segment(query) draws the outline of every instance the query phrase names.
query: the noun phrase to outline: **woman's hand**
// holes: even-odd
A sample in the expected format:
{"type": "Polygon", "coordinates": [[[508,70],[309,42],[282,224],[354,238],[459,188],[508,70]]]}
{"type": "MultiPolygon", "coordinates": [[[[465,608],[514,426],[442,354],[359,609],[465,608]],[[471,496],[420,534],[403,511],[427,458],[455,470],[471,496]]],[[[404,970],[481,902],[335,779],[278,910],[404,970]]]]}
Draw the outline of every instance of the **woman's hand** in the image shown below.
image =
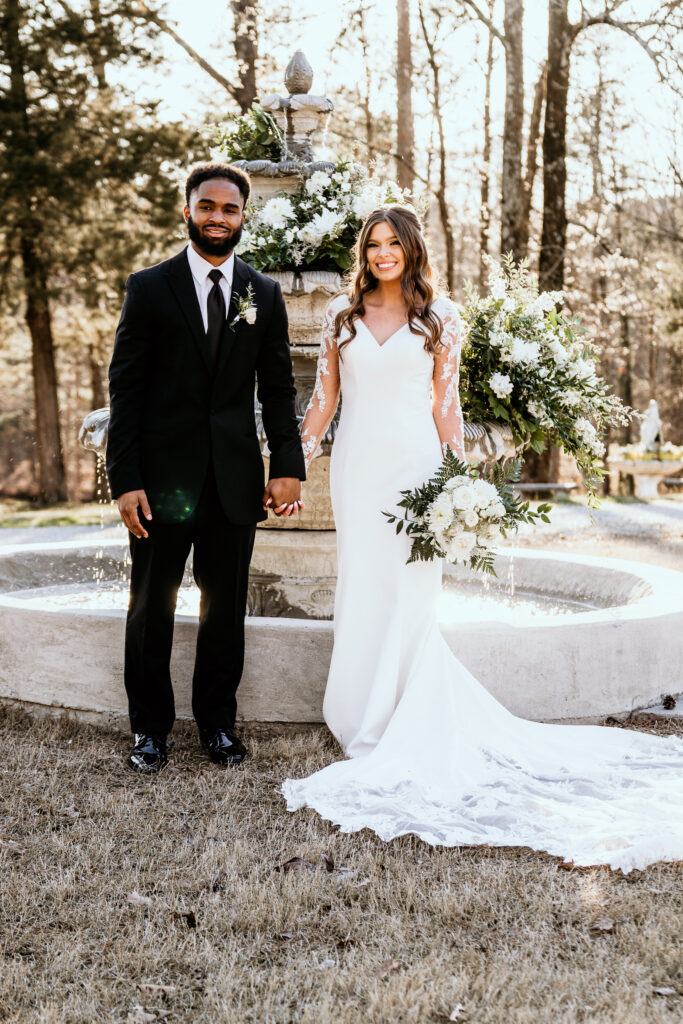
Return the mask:
{"type": "Polygon", "coordinates": [[[274,512],[276,516],[285,516],[296,515],[304,506],[301,496],[301,481],[297,478],[288,478],[284,477],[270,479],[266,486],[263,497],[263,508],[274,512]]]}

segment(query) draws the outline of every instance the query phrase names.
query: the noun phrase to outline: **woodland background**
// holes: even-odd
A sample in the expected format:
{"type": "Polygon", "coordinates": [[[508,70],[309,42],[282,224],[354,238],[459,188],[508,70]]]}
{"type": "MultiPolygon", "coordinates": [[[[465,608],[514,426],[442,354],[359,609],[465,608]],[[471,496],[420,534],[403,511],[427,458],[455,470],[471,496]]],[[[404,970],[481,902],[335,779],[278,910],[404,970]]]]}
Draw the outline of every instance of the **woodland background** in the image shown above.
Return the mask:
{"type": "MultiPolygon", "coordinates": [[[[666,440],[683,443],[683,135],[683,0],[538,0],[479,0],[358,2],[280,4],[265,0],[170,0],[167,5],[139,0],[0,0],[0,495],[52,502],[93,498],[97,487],[92,455],[79,451],[76,434],[85,413],[106,404],[106,371],[126,279],[130,271],[165,258],[183,245],[181,184],[191,163],[214,156],[217,125],[267,93],[281,91],[284,66],[296,46],[303,45],[316,74],[312,92],[328,94],[336,106],[325,137],[316,144],[319,157],[347,156],[429,199],[428,228],[444,282],[459,301],[467,278],[486,290],[485,253],[527,256],[545,288],[565,289],[567,308],[579,316],[599,346],[602,372],[625,401],[642,410],[653,396],[659,402],[666,440]],[[195,41],[199,22],[206,42],[200,51],[195,41]]],[[[539,480],[558,474],[557,456],[551,452],[527,467],[539,480]]],[[[636,422],[609,440],[638,440],[636,422]]]]}

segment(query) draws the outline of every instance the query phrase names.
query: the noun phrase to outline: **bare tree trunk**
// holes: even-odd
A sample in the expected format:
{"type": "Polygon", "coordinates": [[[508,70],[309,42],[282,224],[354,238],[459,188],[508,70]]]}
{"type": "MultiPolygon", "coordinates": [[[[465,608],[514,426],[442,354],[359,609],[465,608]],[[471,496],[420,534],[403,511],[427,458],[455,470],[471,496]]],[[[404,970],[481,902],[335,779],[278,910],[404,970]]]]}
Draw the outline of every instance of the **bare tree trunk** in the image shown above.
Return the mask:
{"type": "Polygon", "coordinates": [[[361,1],[358,13],[360,35],[359,33],[364,72],[365,88],[362,98],[365,132],[365,139],[368,155],[372,153],[374,142],[374,120],[372,116],[370,104],[372,87],[372,69],[369,48],[369,42],[366,30],[365,7],[361,1]]]}
{"type": "Polygon", "coordinates": [[[20,244],[26,296],[26,312],[25,317],[32,341],[32,360],[36,430],[36,445],[39,469],[39,493],[42,502],[53,503],[66,500],[67,494],[65,471],[62,447],[52,327],[48,301],[47,281],[44,267],[38,253],[37,239],[24,225],[20,244]]]}
{"type": "MultiPolygon", "coordinates": [[[[482,165],[480,173],[480,231],[479,274],[479,287],[482,292],[486,285],[488,274],[485,258],[489,253],[490,211],[491,129],[491,114],[490,110],[491,84],[493,69],[493,49],[494,35],[489,30],[486,65],[484,104],[483,142],[482,165]]],[[[489,18],[493,17],[494,0],[489,0],[489,18]]]]}
{"type": "Polygon", "coordinates": [[[238,66],[238,81],[230,90],[242,113],[247,112],[257,98],[256,71],[258,32],[257,19],[258,5],[257,0],[232,0],[231,5],[234,18],[234,48],[238,66]]]}
{"type": "Polygon", "coordinates": [[[447,157],[445,133],[443,121],[440,82],[440,71],[433,40],[438,33],[438,22],[434,31],[430,32],[425,21],[421,2],[418,7],[421,27],[428,54],[428,61],[432,77],[432,108],[437,127],[439,146],[439,188],[435,191],[446,248],[446,273],[448,290],[452,291],[455,286],[455,255],[453,233],[447,199],[447,157]]]}
{"type": "MultiPolygon", "coordinates": [[[[40,255],[40,223],[30,206],[30,189],[19,167],[11,167],[9,173],[14,179],[11,186],[17,208],[22,211],[18,225],[18,240],[22,263],[26,304],[25,318],[31,337],[35,416],[35,442],[37,454],[40,500],[47,503],[66,500],[66,482],[60,431],[58,398],[53,339],[45,265],[40,255]]],[[[6,0],[5,15],[2,26],[5,34],[5,50],[8,56],[10,79],[9,103],[14,123],[14,147],[29,163],[35,160],[36,144],[30,130],[22,48],[19,34],[20,12],[18,0],[6,0]]]]}
{"type": "Polygon", "coordinates": [[[501,254],[511,252],[517,257],[520,246],[520,231],[522,216],[522,147],[524,108],[523,49],[523,0],[505,0],[504,17],[504,31],[506,54],[506,88],[503,143],[502,204],[501,213],[501,254]]]}
{"type": "Polygon", "coordinates": [[[397,0],[396,6],[397,18],[397,48],[396,71],[397,95],[397,182],[400,188],[412,190],[414,178],[412,168],[414,164],[414,129],[412,105],[412,57],[409,0],[397,0]]]}
{"type": "Polygon", "coordinates": [[[574,32],[568,17],[568,0],[549,0],[548,59],[546,107],[543,149],[543,220],[539,269],[540,288],[547,290],[562,290],[564,285],[564,267],[567,227],[565,199],[566,181],[566,132],[570,55],[574,32]]]}
{"type": "Polygon", "coordinates": [[[522,211],[520,229],[519,258],[527,257],[529,240],[531,204],[534,184],[537,168],[537,154],[541,131],[541,120],[546,84],[546,68],[544,64],[535,88],[533,106],[530,121],[527,148],[526,168],[523,186],[522,203],[522,211]]]}

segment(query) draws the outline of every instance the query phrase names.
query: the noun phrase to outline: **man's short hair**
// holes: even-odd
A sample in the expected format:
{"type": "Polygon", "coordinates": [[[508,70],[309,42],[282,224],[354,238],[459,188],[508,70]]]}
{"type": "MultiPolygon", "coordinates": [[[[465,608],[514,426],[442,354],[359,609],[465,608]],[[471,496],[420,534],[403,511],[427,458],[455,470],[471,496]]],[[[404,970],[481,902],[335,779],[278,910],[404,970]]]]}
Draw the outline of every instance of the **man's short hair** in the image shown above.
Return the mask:
{"type": "Polygon", "coordinates": [[[188,175],[185,186],[185,196],[187,205],[189,205],[191,195],[204,181],[220,178],[230,181],[237,186],[243,198],[245,207],[249,198],[251,186],[248,174],[240,168],[230,164],[214,163],[206,163],[194,167],[188,175]]]}

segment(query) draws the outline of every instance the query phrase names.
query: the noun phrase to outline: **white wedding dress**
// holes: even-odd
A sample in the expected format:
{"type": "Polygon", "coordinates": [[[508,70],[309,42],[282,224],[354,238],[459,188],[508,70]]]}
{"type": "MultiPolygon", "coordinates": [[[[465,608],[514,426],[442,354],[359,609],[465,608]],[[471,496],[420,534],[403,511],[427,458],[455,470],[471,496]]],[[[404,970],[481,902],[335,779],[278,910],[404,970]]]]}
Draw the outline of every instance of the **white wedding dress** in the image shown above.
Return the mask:
{"type": "MultiPolygon", "coordinates": [[[[334,646],[324,703],[324,719],[349,757],[303,779],[287,779],[282,788],[289,811],[308,806],[349,833],[368,827],[385,840],[411,832],[430,844],[520,846],[546,851],[579,865],[605,864],[627,871],[660,860],[683,860],[683,741],[605,727],[544,725],[517,718],[496,701],[458,661],[440,634],[436,610],[442,567],[436,562],[406,564],[410,541],[393,530],[381,513],[395,508],[400,490],[424,483],[440,464],[443,444],[462,454],[463,437],[458,392],[460,322],[454,304],[439,297],[434,307],[444,323],[444,349],[435,359],[425,352],[422,339],[405,326],[380,345],[361,321],[356,321],[357,334],[338,356],[333,317],[348,300],[343,295],[330,303],[323,327],[315,390],[301,430],[305,454],[309,463],[335,411],[341,387],[343,405],[331,460],[331,492],[337,530],[339,570],[334,619],[334,646]]],[[[514,666],[500,664],[500,673],[514,672],[514,666]]]]}

